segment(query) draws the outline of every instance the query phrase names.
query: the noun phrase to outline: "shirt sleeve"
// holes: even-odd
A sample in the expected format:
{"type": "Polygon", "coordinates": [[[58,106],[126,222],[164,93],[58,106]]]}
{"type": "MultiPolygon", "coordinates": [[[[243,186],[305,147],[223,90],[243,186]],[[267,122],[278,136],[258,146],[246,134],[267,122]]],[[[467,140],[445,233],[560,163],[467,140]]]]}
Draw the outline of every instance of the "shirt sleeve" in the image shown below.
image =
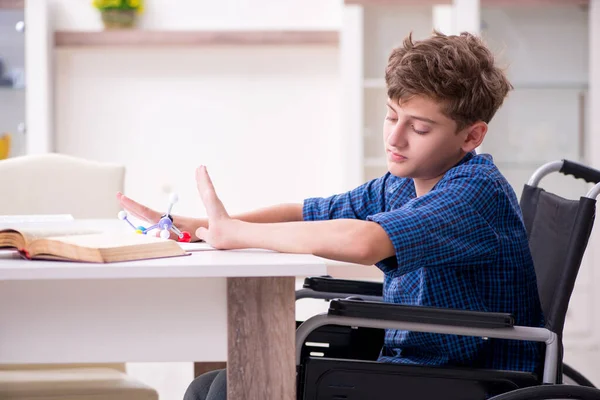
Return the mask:
{"type": "Polygon", "coordinates": [[[389,173],[382,177],[368,182],[351,191],[326,198],[309,198],[303,201],[303,220],[307,221],[339,219],[344,218],[365,220],[367,216],[381,212],[385,209],[385,188],[389,173]]]}
{"type": "Polygon", "coordinates": [[[466,266],[470,262],[488,256],[497,250],[498,237],[493,226],[497,211],[498,189],[494,181],[486,177],[471,177],[467,176],[450,179],[423,196],[411,200],[398,209],[369,216],[367,220],[378,223],[387,233],[395,248],[395,255],[376,264],[385,272],[395,271],[400,274],[405,274],[423,267],[448,266],[454,264],[466,266]]]}

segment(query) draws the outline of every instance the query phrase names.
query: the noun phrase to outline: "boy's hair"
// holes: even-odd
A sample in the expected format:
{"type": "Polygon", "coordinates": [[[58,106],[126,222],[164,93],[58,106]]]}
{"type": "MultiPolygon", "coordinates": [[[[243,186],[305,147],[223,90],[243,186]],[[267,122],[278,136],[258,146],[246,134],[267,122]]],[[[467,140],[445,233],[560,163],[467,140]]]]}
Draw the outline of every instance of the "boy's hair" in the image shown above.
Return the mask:
{"type": "Polygon", "coordinates": [[[413,41],[411,33],[404,41],[402,46],[394,49],[390,55],[385,75],[389,98],[400,102],[408,100],[411,96],[420,95],[425,96],[441,103],[443,113],[456,122],[458,131],[477,121],[489,122],[503,102],[509,90],[513,88],[503,71],[495,65],[493,55],[480,38],[465,31],[459,35],[445,35],[435,31],[430,38],[419,41],[413,41]]]}

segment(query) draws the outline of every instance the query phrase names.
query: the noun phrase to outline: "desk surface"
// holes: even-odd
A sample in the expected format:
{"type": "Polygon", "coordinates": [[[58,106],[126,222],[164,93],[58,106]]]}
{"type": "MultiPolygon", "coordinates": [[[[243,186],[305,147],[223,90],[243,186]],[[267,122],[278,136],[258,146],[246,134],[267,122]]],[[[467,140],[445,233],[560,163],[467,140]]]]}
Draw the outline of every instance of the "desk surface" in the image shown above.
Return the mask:
{"type": "MultiPolygon", "coordinates": [[[[218,277],[301,276],[326,274],[326,265],[323,259],[310,255],[278,253],[259,249],[247,249],[230,251],[208,250],[194,251],[188,256],[135,261],[129,262],[101,264],[53,261],[27,260],[20,258],[16,252],[0,251],[0,280],[40,280],[63,279],[111,279],[134,278],[185,278],[218,277]]],[[[96,228],[107,231],[123,230],[122,221],[98,220],[77,221],[77,227],[96,228]]]]}
{"type": "MultiPolygon", "coordinates": [[[[145,361],[228,361],[228,397],[273,400],[295,400],[294,315],[294,276],[325,274],[325,261],[315,256],[277,253],[261,250],[243,250],[231,251],[201,250],[189,256],[106,264],[22,260],[13,252],[3,252],[0,258],[0,363],[47,363],[145,361]]],[[[104,228],[105,223],[84,223],[86,228],[104,228]]],[[[113,222],[108,223],[110,230],[123,228],[113,222]]]]}

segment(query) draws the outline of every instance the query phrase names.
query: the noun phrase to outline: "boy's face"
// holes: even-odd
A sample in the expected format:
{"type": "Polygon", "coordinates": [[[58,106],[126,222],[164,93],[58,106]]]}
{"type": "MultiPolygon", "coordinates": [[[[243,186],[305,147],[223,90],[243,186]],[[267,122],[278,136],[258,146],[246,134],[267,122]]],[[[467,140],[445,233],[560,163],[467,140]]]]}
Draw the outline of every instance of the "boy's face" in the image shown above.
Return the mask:
{"type": "Polygon", "coordinates": [[[438,178],[462,159],[465,153],[473,149],[468,138],[468,127],[457,133],[457,125],[455,121],[445,116],[441,111],[439,103],[422,96],[415,96],[399,104],[396,100],[388,99],[386,116],[383,131],[388,170],[394,175],[400,177],[408,177],[421,180],[430,180],[438,178]]]}

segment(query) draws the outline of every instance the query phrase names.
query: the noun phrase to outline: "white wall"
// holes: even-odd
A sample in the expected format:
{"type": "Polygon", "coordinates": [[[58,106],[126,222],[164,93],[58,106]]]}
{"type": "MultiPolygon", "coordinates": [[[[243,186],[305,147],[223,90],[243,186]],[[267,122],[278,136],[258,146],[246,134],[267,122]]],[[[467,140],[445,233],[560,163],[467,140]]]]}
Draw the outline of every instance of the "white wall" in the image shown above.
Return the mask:
{"type": "Polygon", "coordinates": [[[339,90],[337,56],[335,49],[302,47],[284,48],[241,47],[235,48],[114,49],[59,50],[56,54],[56,151],[95,159],[127,164],[126,193],[155,207],[164,208],[168,192],[174,190],[180,194],[181,201],[174,212],[196,215],[204,214],[195,189],[194,172],[196,166],[206,163],[225,205],[233,212],[277,202],[300,201],[306,196],[330,193],[336,186],[339,147],[335,141],[339,132],[339,90]]]}

